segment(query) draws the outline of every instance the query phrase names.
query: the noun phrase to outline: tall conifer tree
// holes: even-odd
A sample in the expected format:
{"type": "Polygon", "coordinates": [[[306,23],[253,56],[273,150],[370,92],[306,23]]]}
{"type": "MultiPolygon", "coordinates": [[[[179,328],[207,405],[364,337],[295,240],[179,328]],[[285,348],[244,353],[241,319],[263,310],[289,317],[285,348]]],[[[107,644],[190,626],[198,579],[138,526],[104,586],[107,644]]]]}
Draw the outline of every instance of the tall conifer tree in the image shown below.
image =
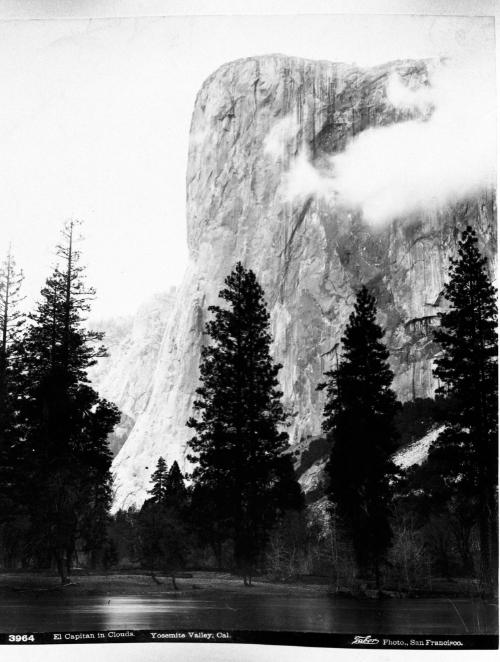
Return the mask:
{"type": "MultiPolygon", "coordinates": [[[[172,571],[184,566],[188,554],[190,533],[186,522],[188,494],[179,467],[175,460],[169,471],[163,457],[160,457],[151,479],[153,486],[150,491],[151,497],[145,501],[138,515],[138,548],[142,562],[152,568],[160,567],[172,571]]],[[[177,589],[174,574],[172,574],[173,586],[177,589]]]]}
{"type": "Polygon", "coordinates": [[[448,403],[445,413],[446,428],[431,448],[429,461],[439,468],[448,496],[456,501],[458,496],[467,509],[474,508],[479,526],[481,561],[481,576],[484,583],[496,585],[498,577],[498,499],[497,495],[498,431],[497,324],[496,290],[492,285],[486,269],[487,260],[478,252],[476,232],[469,225],[463,233],[458,248],[458,257],[451,260],[448,283],[444,286],[444,294],[450,306],[449,310],[441,315],[441,327],[435,331],[435,338],[442,348],[442,352],[436,361],[434,373],[442,383],[438,391],[448,403]]]}
{"type": "Polygon", "coordinates": [[[164,458],[160,457],[157,463],[156,468],[151,477],[152,489],[148,491],[151,496],[151,501],[159,504],[164,502],[165,500],[167,485],[168,470],[166,462],[164,458]]]}
{"type": "Polygon", "coordinates": [[[398,407],[395,394],[391,389],[393,374],[387,363],[389,354],[382,340],[384,332],[376,322],[376,309],[375,300],[364,286],[358,293],[354,310],[351,314],[342,341],[343,356],[335,369],[327,373],[328,382],[319,386],[327,390],[323,427],[334,443],[327,469],[330,480],[330,499],[337,505],[344,527],[352,542],[360,575],[373,571],[378,585],[380,581],[380,566],[391,540],[391,530],[389,522],[389,510],[391,497],[390,482],[394,469],[391,459],[397,436],[393,420],[398,407]]]}
{"type": "Polygon", "coordinates": [[[192,453],[190,459],[197,464],[193,473],[196,492],[211,500],[213,524],[220,534],[230,536],[234,544],[235,563],[243,574],[245,584],[250,583],[253,570],[266,542],[268,532],[277,517],[276,490],[282,470],[281,452],[287,447],[287,433],[279,430],[286,420],[277,378],[281,366],[273,362],[270,354],[271,336],[269,330],[269,318],[264,299],[264,293],[253,272],[238,263],[225,281],[225,287],[219,294],[227,306],[212,306],[208,309],[214,316],[206,325],[206,332],[212,343],[203,348],[200,367],[201,381],[194,406],[197,416],[190,419],[187,424],[197,433],[189,443],[192,453]]]}
{"type": "Polygon", "coordinates": [[[22,300],[20,292],[24,277],[22,272],[17,268],[10,248],[0,270],[0,445],[1,467],[8,463],[8,448],[12,443],[12,430],[15,425],[16,393],[16,343],[19,339],[24,320],[24,316],[19,309],[19,305],[22,300]]]}
{"type": "Polygon", "coordinates": [[[84,286],[78,252],[75,247],[77,223],[72,221],[65,225],[62,244],[58,248],[59,264],[41,292],[41,299],[24,336],[22,344],[25,385],[25,396],[23,401],[24,435],[26,466],[29,477],[25,498],[30,513],[31,525],[29,536],[32,557],[43,553],[55,559],[62,581],[66,581],[77,541],[93,554],[104,539],[104,524],[111,498],[111,457],[106,438],[120,418],[115,406],[99,397],[89,383],[86,371],[104,351],[100,343],[102,335],[85,329],[84,322],[94,290],[84,286]]]}
{"type": "Polygon", "coordinates": [[[23,273],[17,267],[10,248],[0,269],[0,520],[5,561],[9,563],[15,548],[19,546],[16,528],[20,516],[18,486],[24,479],[22,465],[19,461],[18,453],[19,419],[18,412],[21,390],[19,380],[20,369],[17,348],[24,321],[24,316],[19,307],[22,300],[21,292],[23,273]]]}
{"type": "Polygon", "coordinates": [[[166,486],[165,495],[167,503],[171,506],[181,511],[186,504],[187,500],[187,492],[183,477],[178,464],[177,461],[174,461],[166,477],[166,486]]]}

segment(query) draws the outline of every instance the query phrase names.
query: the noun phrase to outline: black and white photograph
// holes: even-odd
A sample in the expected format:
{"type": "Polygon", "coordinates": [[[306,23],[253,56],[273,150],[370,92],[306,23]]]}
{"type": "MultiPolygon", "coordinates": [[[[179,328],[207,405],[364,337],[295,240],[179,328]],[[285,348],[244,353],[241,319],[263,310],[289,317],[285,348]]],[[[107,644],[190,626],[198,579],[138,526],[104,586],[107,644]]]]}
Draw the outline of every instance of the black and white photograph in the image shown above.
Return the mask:
{"type": "Polygon", "coordinates": [[[18,2],[0,6],[0,646],[55,649],[72,644],[67,654],[102,643],[116,655],[132,646],[166,648],[182,658],[184,644],[199,644],[202,656],[236,645],[320,649],[453,651],[498,649],[497,90],[494,2],[405,2],[405,11],[378,13],[353,0],[338,11],[275,2],[259,13],[248,3],[196,3],[18,2]]]}

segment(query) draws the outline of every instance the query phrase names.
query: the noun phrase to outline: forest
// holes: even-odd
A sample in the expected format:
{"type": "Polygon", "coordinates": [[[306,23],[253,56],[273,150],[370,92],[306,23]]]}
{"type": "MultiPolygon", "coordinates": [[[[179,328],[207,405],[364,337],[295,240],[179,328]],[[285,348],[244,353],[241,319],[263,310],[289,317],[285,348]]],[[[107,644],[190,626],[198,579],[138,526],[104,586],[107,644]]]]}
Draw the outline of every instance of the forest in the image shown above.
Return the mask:
{"type": "Polygon", "coordinates": [[[378,324],[376,293],[361,285],[331,368],[316,387],[325,393],[323,432],[309,450],[327,456],[324,488],[305,498],[286,433],[290,415],[279,387],[280,365],[273,360],[270,318],[263,290],[254,272],[239,261],[225,280],[218,306],[209,306],[199,370],[200,378],[190,420],[189,474],[183,475],[176,460],[168,466],[168,439],[152,473],[145,504],[111,513],[113,497],[112,455],[106,441],[121,417],[117,407],[99,396],[86,373],[106,351],[103,334],[89,330],[86,322],[95,290],[86,286],[79,248],[79,223],[71,221],[64,226],[54,271],[48,277],[33,311],[23,312],[22,273],[9,251],[0,272],[0,567],[27,572],[52,569],[66,585],[77,567],[108,572],[135,571],[169,574],[176,589],[176,578],[190,570],[226,570],[240,577],[246,588],[258,577],[283,582],[322,578],[336,594],[422,595],[444,579],[466,594],[498,595],[498,440],[497,315],[496,294],[474,230],[469,226],[462,232],[456,257],[451,260],[443,292],[447,305],[432,333],[440,349],[434,361],[434,375],[440,382],[434,398],[401,403],[392,387],[393,379],[383,328],[378,324]],[[393,462],[395,451],[433,430],[437,431],[425,461],[404,469],[393,462]]]}

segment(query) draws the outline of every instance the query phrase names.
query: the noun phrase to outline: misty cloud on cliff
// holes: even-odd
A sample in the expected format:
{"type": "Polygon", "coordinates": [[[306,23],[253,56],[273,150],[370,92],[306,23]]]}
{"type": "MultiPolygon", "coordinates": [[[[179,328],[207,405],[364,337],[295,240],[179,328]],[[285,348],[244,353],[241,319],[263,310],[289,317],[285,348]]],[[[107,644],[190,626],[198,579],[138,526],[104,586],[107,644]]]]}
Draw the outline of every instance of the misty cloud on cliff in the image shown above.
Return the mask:
{"type": "Polygon", "coordinates": [[[438,208],[449,201],[463,198],[482,188],[494,185],[496,152],[495,107],[495,81],[493,63],[489,61],[448,62],[435,66],[430,73],[430,86],[411,89],[395,76],[390,78],[386,90],[387,98],[394,107],[414,109],[417,119],[362,131],[347,147],[343,153],[331,157],[326,170],[319,171],[310,161],[305,150],[296,159],[283,181],[282,194],[288,201],[315,195],[341,206],[360,209],[366,221],[375,226],[423,209],[438,208]]]}
{"type": "Polygon", "coordinates": [[[386,95],[390,104],[398,108],[403,108],[415,111],[418,110],[421,114],[426,114],[433,110],[433,99],[436,91],[429,85],[421,85],[417,87],[404,84],[397,73],[393,73],[389,78],[386,88],[386,95]]]}
{"type": "Polygon", "coordinates": [[[291,168],[284,176],[280,189],[281,196],[286,200],[293,201],[302,201],[311,196],[316,196],[328,201],[333,204],[336,198],[336,191],[334,185],[334,181],[331,175],[328,171],[322,171],[313,165],[310,158],[309,151],[305,146],[295,159],[291,168]]]}
{"type": "Polygon", "coordinates": [[[263,143],[264,152],[269,155],[277,159],[282,158],[286,152],[287,146],[296,136],[299,129],[299,125],[296,119],[293,115],[287,115],[274,124],[265,137],[263,143]]]}

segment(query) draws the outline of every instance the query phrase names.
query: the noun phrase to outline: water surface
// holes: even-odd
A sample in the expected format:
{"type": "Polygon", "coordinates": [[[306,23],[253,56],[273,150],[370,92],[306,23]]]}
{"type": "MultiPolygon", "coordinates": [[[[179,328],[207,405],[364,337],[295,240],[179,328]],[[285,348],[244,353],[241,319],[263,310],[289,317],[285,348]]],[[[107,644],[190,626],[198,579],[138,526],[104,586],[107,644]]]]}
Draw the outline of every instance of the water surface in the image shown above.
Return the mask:
{"type": "Polygon", "coordinates": [[[187,630],[195,628],[210,630],[277,630],[346,633],[359,632],[402,634],[484,634],[497,632],[498,615],[497,606],[490,601],[463,599],[402,599],[360,600],[335,598],[324,595],[313,596],[230,594],[226,596],[101,596],[56,596],[34,595],[2,599],[0,603],[0,632],[77,631],[123,629],[146,630],[187,630]]]}

